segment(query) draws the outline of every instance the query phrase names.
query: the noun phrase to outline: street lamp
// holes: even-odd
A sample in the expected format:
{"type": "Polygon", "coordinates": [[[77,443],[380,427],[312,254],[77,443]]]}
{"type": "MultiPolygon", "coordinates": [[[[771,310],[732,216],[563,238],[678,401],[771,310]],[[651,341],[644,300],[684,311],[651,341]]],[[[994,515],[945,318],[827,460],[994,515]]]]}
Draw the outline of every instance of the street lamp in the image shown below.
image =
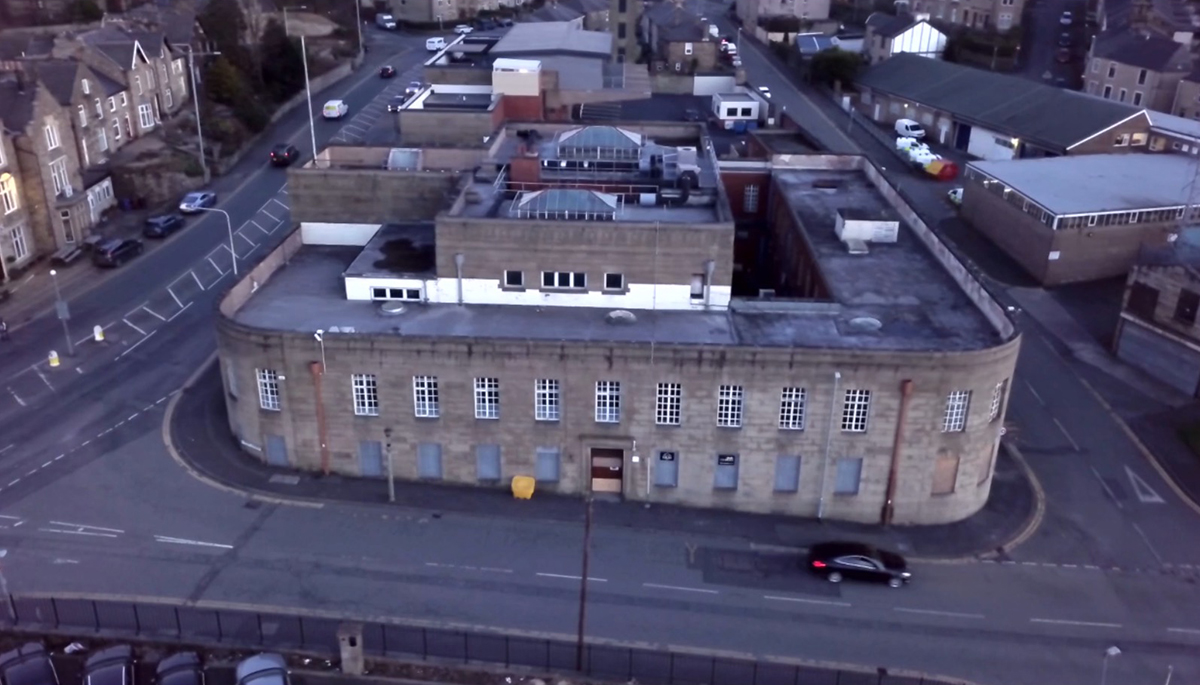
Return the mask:
{"type": "Polygon", "coordinates": [[[285,31],[285,35],[289,35],[288,22],[288,17],[287,12],[290,10],[307,10],[307,6],[302,5],[298,6],[294,6],[288,7],[286,6],[282,8],[283,18],[283,26],[285,31]]]}
{"type": "Polygon", "coordinates": [[[1111,657],[1115,657],[1121,654],[1121,650],[1114,645],[1105,650],[1102,663],[1101,685],[1106,685],[1107,672],[1108,662],[1111,657]]]}
{"type": "MultiPolygon", "coordinates": [[[[198,82],[194,61],[195,53],[191,45],[176,45],[177,48],[186,48],[188,53],[188,64],[192,88],[192,98],[194,102],[200,160],[203,176],[206,183],[210,180],[210,173],[208,168],[203,139],[200,112],[198,82]]],[[[199,53],[202,56],[220,56],[220,51],[199,53]]]]}
{"type": "Polygon", "coordinates": [[[582,673],[584,669],[587,591],[590,567],[590,548],[593,512],[593,500],[590,494],[586,497],[585,522],[582,556],[582,572],[579,602],[576,653],[576,671],[582,673]]]}
{"type": "Polygon", "coordinates": [[[389,502],[395,503],[395,488],[391,449],[392,449],[392,444],[391,440],[393,432],[392,428],[388,427],[384,431],[386,441],[385,446],[385,455],[387,471],[389,502]]]}
{"type": "Polygon", "coordinates": [[[326,361],[325,348],[323,340],[323,336],[325,332],[323,329],[318,329],[314,334],[315,340],[319,343],[321,356],[321,374],[324,375],[326,367],[326,361]]]}
{"type": "Polygon", "coordinates": [[[361,12],[362,0],[354,0],[356,7],[356,20],[358,40],[358,46],[359,58],[362,59],[364,52],[364,46],[362,34],[362,29],[363,23],[361,17],[361,12]]]}
{"type": "Polygon", "coordinates": [[[230,215],[225,210],[214,208],[209,208],[195,207],[195,211],[221,213],[226,220],[229,238],[229,246],[231,253],[233,274],[236,278],[238,274],[237,260],[238,256],[235,250],[234,237],[230,215]]]}
{"type": "MultiPolygon", "coordinates": [[[[312,105],[312,97],[307,57],[305,36],[301,35],[301,41],[302,53],[304,65],[305,84],[310,125],[310,134],[312,149],[314,167],[317,163],[317,147],[315,137],[315,126],[312,105]]],[[[361,33],[361,25],[359,29],[361,33]]]]}
{"type": "Polygon", "coordinates": [[[69,329],[69,320],[70,316],[68,303],[63,300],[57,279],[56,269],[49,272],[53,282],[55,293],[55,306],[57,317],[62,323],[65,339],[66,337],[66,348],[69,356],[74,356],[75,352],[69,329]]]}

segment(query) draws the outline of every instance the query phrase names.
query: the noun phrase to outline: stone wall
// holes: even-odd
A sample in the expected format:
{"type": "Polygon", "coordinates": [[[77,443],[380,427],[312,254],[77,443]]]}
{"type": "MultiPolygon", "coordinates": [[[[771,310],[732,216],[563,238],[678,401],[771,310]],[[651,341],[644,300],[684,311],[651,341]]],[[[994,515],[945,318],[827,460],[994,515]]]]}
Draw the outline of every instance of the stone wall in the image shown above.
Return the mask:
{"type": "Polygon", "coordinates": [[[329,169],[291,168],[287,171],[292,222],[367,223],[431,220],[454,201],[458,181],[458,173],[435,171],[382,171],[378,169],[329,169]]]}
{"type": "Polygon", "coordinates": [[[414,109],[404,109],[399,114],[400,144],[413,147],[440,146],[483,147],[485,138],[493,133],[498,123],[491,111],[454,111],[414,109]]]}

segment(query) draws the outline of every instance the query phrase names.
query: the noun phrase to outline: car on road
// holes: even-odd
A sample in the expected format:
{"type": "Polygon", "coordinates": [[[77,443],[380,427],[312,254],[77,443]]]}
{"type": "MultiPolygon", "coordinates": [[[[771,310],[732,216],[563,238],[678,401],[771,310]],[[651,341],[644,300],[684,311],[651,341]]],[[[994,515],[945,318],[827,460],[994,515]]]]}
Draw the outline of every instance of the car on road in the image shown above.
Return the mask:
{"type": "Polygon", "coordinates": [[[194,652],[182,652],[168,657],[160,661],[156,668],[156,679],[157,685],[205,685],[205,677],[200,656],[194,652]]]}
{"type": "Polygon", "coordinates": [[[348,105],[342,100],[330,100],[324,104],[322,111],[322,117],[326,119],[339,119],[345,116],[348,112],[348,105]]]}
{"type": "Polygon", "coordinates": [[[387,30],[394,30],[397,28],[397,24],[394,18],[391,14],[381,13],[376,15],[375,22],[378,27],[387,30]]]}
{"type": "Polygon", "coordinates": [[[1060,18],[1060,24],[1064,26],[1071,26],[1074,22],[1073,13],[1070,11],[1064,11],[1060,18]]]}
{"type": "Polygon", "coordinates": [[[44,646],[38,643],[28,643],[13,650],[0,655],[0,675],[5,685],[59,685],[58,675],[44,646]]]}
{"type": "Polygon", "coordinates": [[[213,207],[215,205],[217,197],[216,193],[208,191],[191,192],[184,196],[179,205],[179,211],[185,214],[198,213],[201,209],[213,207]]]}
{"type": "Polygon", "coordinates": [[[100,243],[93,249],[92,260],[95,265],[101,267],[117,267],[140,255],[144,249],[143,243],[135,239],[111,239],[100,243]]]}
{"type": "Polygon", "coordinates": [[[1072,54],[1069,48],[1064,47],[1057,50],[1055,58],[1057,62],[1065,64],[1070,62],[1072,58],[1072,54]]]}
{"type": "Polygon", "coordinates": [[[950,190],[947,194],[947,200],[952,204],[956,206],[962,206],[963,188],[959,187],[950,190]]]}
{"type": "Polygon", "coordinates": [[[459,24],[454,27],[454,32],[457,34],[465,35],[473,32],[473,27],[467,24],[459,24]]]}
{"type": "Polygon", "coordinates": [[[390,65],[386,65],[380,68],[379,73],[380,78],[387,79],[392,78],[396,76],[396,71],[394,67],[390,65]]]}
{"type": "Polygon", "coordinates": [[[281,655],[274,653],[260,653],[245,659],[238,663],[236,670],[237,685],[289,685],[289,676],[286,662],[281,655]]]}
{"type": "Polygon", "coordinates": [[[149,218],[144,222],[143,235],[148,238],[164,238],[184,227],[184,218],[178,214],[169,214],[149,218]]]}
{"type": "Polygon", "coordinates": [[[404,95],[395,95],[390,100],[387,106],[387,111],[390,113],[400,112],[403,108],[404,103],[408,100],[408,96],[404,95]]]}
{"type": "Polygon", "coordinates": [[[427,38],[425,45],[428,52],[437,52],[446,48],[447,44],[445,38],[439,37],[427,38]]]}
{"type": "Polygon", "coordinates": [[[1065,31],[1060,34],[1058,40],[1058,46],[1063,47],[1070,48],[1073,44],[1073,38],[1071,32],[1065,31]]]}
{"type": "Polygon", "coordinates": [[[290,144],[283,143],[275,145],[270,152],[270,161],[273,166],[288,166],[294,162],[299,156],[299,149],[290,144]]]}
{"type": "Polygon", "coordinates": [[[764,98],[771,99],[772,95],[769,87],[765,86],[759,86],[758,89],[759,92],[764,98]]]}
{"type": "Polygon", "coordinates": [[[866,544],[850,542],[828,542],[813,545],[809,550],[805,564],[808,569],[832,583],[840,583],[844,578],[885,582],[891,587],[898,588],[911,580],[911,574],[903,557],[895,553],[878,549],[866,544]]]}
{"type": "Polygon", "coordinates": [[[424,87],[424,83],[418,80],[414,80],[407,85],[404,93],[405,97],[410,97],[420,92],[424,87]]]}
{"type": "Polygon", "coordinates": [[[133,651],[132,647],[128,645],[117,645],[97,651],[88,657],[84,665],[83,678],[83,685],[134,685],[135,673],[133,651]]]}
{"type": "Polygon", "coordinates": [[[498,24],[492,20],[488,19],[482,19],[478,21],[478,26],[479,30],[484,31],[488,31],[496,29],[498,26],[498,24]]]}

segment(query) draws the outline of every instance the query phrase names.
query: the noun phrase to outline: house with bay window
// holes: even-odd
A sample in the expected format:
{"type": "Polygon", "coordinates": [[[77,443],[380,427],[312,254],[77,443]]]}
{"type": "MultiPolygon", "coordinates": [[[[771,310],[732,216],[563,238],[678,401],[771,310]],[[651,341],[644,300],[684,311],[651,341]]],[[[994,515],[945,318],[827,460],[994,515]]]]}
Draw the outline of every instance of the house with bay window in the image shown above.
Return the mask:
{"type": "MultiPolygon", "coordinates": [[[[22,193],[22,186],[19,181],[16,163],[15,135],[11,134],[6,126],[0,126],[0,281],[6,280],[9,267],[21,264],[29,260],[31,256],[29,231],[30,221],[27,202],[22,193]]],[[[3,124],[5,104],[0,101],[0,124],[3,124]]],[[[0,85],[0,98],[6,93],[6,89],[0,85]]]]}

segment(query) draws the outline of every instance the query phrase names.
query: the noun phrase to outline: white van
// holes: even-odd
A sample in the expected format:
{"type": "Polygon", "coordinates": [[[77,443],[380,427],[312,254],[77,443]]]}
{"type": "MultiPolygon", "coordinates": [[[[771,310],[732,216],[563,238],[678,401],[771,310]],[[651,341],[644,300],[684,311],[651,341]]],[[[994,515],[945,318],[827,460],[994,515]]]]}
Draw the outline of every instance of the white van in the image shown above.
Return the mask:
{"type": "Polygon", "coordinates": [[[437,52],[446,48],[447,46],[446,40],[442,37],[434,37],[426,40],[426,50],[430,52],[437,52]]]}
{"type": "Polygon", "coordinates": [[[920,139],[924,138],[926,134],[921,125],[916,121],[909,119],[900,119],[895,122],[895,131],[899,136],[904,137],[920,139]]]}
{"type": "Polygon", "coordinates": [[[346,115],[348,111],[348,106],[343,100],[331,100],[324,104],[322,112],[323,119],[339,119],[346,115]]]}

